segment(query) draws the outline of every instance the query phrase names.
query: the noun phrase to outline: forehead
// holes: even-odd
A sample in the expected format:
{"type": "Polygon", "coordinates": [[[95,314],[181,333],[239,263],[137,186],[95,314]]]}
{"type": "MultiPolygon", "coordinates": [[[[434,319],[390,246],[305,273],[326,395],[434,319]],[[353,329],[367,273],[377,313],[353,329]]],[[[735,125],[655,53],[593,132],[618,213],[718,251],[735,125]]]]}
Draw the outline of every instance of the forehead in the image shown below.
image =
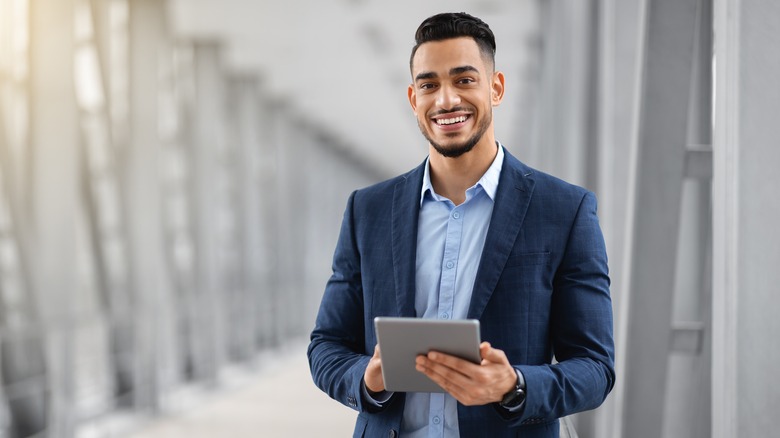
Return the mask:
{"type": "Polygon", "coordinates": [[[485,73],[485,61],[477,43],[471,37],[461,37],[446,40],[426,42],[420,45],[414,56],[412,64],[412,75],[413,77],[422,72],[435,72],[443,75],[451,69],[457,67],[470,65],[485,73]]]}

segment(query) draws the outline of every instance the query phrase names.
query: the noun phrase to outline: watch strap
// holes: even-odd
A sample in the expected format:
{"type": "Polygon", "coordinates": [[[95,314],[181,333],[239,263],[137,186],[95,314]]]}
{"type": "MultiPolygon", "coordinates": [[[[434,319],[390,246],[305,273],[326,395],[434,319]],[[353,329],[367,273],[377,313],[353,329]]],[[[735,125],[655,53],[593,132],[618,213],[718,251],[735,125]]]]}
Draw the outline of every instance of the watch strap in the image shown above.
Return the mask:
{"type": "Polygon", "coordinates": [[[524,402],[525,398],[525,382],[524,377],[519,370],[515,369],[517,375],[517,379],[515,387],[511,391],[504,395],[504,396],[499,404],[505,408],[513,408],[517,407],[524,402]]]}

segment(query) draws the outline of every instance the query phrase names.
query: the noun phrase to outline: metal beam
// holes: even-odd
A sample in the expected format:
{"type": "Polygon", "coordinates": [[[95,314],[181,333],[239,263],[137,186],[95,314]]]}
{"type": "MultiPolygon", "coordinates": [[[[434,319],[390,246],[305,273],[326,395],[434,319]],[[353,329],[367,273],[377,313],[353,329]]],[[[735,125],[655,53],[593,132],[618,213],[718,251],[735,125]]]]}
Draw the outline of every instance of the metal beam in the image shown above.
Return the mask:
{"type": "Polygon", "coordinates": [[[685,165],[685,177],[709,181],[712,179],[712,172],[713,158],[712,150],[710,147],[701,145],[693,145],[686,148],[685,165]]]}
{"type": "Polygon", "coordinates": [[[739,409],[738,390],[740,371],[738,316],[741,256],[740,228],[741,206],[739,194],[740,181],[739,160],[743,153],[740,134],[741,124],[740,93],[742,62],[741,11],[743,3],[739,0],[714,0],[714,30],[719,36],[714,43],[714,51],[718,61],[714,69],[715,79],[714,89],[719,97],[715,102],[713,139],[713,254],[712,285],[713,291],[712,314],[712,426],[713,438],[729,438],[739,436],[739,409]]]}
{"type": "Polygon", "coordinates": [[[701,352],[705,326],[703,323],[698,321],[688,321],[684,322],[677,322],[673,324],[671,346],[671,350],[675,352],[691,354],[697,354],[701,352]]]}

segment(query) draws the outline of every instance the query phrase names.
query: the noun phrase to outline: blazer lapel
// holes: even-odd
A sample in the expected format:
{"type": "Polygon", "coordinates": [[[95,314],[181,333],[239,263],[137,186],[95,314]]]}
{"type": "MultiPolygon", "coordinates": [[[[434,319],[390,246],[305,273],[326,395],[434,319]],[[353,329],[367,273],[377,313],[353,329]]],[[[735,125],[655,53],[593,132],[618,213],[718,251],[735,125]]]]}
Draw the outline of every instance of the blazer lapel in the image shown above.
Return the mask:
{"type": "Polygon", "coordinates": [[[468,314],[468,318],[479,319],[483,312],[497,284],[510,253],[515,243],[531,199],[535,182],[530,178],[532,171],[513,157],[505,150],[505,156],[489,227],[474,285],[468,314]]]}
{"type": "Polygon", "coordinates": [[[392,227],[391,232],[393,265],[397,304],[400,316],[415,317],[415,301],[416,255],[418,220],[420,205],[420,195],[425,163],[405,175],[395,187],[392,210],[392,227]]]}

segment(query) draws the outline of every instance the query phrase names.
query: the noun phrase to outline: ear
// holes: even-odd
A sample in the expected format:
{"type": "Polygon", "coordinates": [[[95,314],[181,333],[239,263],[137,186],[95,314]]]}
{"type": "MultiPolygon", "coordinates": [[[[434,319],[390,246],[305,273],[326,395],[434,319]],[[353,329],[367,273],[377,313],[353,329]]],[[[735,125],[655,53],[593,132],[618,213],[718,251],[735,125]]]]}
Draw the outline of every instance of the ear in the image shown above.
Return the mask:
{"type": "Polygon", "coordinates": [[[410,104],[412,108],[416,115],[416,93],[413,84],[410,84],[408,88],[408,99],[410,104]]]}
{"type": "Polygon", "coordinates": [[[499,106],[502,101],[504,96],[505,86],[505,80],[504,75],[501,71],[496,71],[493,75],[493,79],[491,85],[491,102],[493,107],[499,106]]]}

